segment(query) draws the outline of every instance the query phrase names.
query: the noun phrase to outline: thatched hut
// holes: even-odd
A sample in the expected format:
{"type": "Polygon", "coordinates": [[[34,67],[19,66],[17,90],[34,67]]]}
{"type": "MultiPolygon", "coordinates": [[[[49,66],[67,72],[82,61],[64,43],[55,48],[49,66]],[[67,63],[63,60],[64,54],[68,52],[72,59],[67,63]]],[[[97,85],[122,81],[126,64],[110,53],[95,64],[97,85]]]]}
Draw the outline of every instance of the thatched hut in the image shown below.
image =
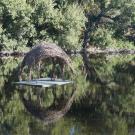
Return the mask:
{"type": "Polygon", "coordinates": [[[38,44],[27,53],[24,58],[21,64],[19,71],[19,80],[22,80],[22,73],[25,66],[27,66],[29,71],[29,80],[31,80],[31,72],[32,68],[36,65],[38,65],[39,71],[40,69],[41,62],[45,61],[48,58],[52,58],[53,62],[53,70],[55,67],[55,61],[57,60],[59,63],[61,67],[62,73],[63,74],[64,65],[68,65],[73,72],[73,69],[71,65],[71,60],[68,55],[64,52],[64,50],[55,44],[52,43],[48,43],[42,42],[38,44]]]}
{"type": "Polygon", "coordinates": [[[73,86],[73,90],[71,95],[67,100],[63,99],[63,97],[59,99],[56,100],[58,100],[56,105],[54,101],[53,102],[49,107],[43,107],[43,106],[41,107],[40,105],[32,103],[31,101],[26,99],[23,96],[22,100],[24,105],[27,110],[28,111],[34,116],[44,121],[44,124],[48,124],[56,122],[58,120],[64,116],[70,109],[72,105],[76,95],[76,91],[77,92],[75,88],[73,86]]]}

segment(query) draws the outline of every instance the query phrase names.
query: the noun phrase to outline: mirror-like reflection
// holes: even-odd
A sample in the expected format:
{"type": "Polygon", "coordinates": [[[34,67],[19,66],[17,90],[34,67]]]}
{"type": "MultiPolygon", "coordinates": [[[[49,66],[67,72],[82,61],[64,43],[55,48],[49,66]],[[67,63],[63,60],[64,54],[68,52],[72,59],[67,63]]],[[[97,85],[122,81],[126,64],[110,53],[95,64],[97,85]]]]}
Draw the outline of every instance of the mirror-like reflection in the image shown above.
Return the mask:
{"type": "MultiPolygon", "coordinates": [[[[77,134],[88,135],[108,134],[117,135],[134,135],[135,131],[135,63],[135,55],[110,55],[106,56],[96,55],[88,55],[87,61],[80,55],[72,57],[73,63],[77,73],[78,74],[74,75],[72,73],[65,71],[65,78],[67,79],[74,80],[74,85],[69,85],[61,86],[54,88],[43,89],[41,88],[25,87],[22,89],[20,89],[11,83],[17,80],[17,68],[21,61],[21,59],[16,58],[0,59],[0,134],[5,135],[7,134],[12,135],[23,135],[21,134],[30,135],[40,135],[44,134],[53,135],[73,135],[77,134]]],[[[42,68],[41,73],[42,77],[48,76],[52,65],[49,65],[42,68]]],[[[58,65],[56,73],[60,76],[59,66],[58,65]]],[[[33,77],[37,74],[33,72],[33,77]]]]}
{"type": "MultiPolygon", "coordinates": [[[[41,103],[41,98],[42,98],[40,94],[40,97],[38,99],[40,100],[40,104],[36,103],[32,103],[32,100],[28,100],[23,97],[22,98],[23,103],[27,110],[28,111],[33,115],[38,118],[44,121],[44,124],[49,124],[55,122],[66,114],[69,110],[72,104],[75,97],[76,91],[77,90],[73,90],[71,96],[69,97],[65,94],[64,93],[64,87],[62,88],[63,92],[63,93],[59,95],[59,97],[56,96],[56,94],[57,88],[55,87],[56,88],[52,88],[53,97],[53,101],[51,105],[48,108],[47,105],[43,105],[43,103],[41,103]],[[68,99],[65,99],[66,98],[68,99]]],[[[46,92],[46,95],[48,95],[48,92],[46,92]]],[[[46,98],[46,96],[43,97],[46,98]]],[[[43,92],[42,94],[44,94],[43,92]]]]}

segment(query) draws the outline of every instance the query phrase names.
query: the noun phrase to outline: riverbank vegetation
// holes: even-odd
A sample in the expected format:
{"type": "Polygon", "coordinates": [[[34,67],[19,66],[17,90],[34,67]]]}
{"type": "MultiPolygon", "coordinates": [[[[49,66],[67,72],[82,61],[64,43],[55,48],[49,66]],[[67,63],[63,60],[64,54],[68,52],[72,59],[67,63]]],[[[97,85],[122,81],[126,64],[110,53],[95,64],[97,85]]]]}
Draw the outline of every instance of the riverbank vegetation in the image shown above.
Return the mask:
{"type": "Polygon", "coordinates": [[[80,49],[86,47],[87,45],[99,47],[104,48],[134,48],[135,38],[135,4],[134,0],[84,0],[86,1],[80,0],[26,0],[1,0],[0,3],[0,51],[24,51],[28,48],[33,46],[36,43],[42,41],[50,42],[54,42],[58,44],[62,47],[68,49],[80,49]]]}

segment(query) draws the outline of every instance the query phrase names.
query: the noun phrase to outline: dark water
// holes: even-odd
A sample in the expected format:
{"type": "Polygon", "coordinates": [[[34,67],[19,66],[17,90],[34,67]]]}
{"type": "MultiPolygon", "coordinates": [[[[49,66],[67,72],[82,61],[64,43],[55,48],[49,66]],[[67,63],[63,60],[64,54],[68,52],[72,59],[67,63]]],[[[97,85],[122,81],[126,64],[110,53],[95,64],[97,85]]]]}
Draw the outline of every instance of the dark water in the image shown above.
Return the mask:
{"type": "MultiPolygon", "coordinates": [[[[18,66],[22,59],[14,58],[10,58],[6,59],[4,58],[0,59],[0,135],[135,135],[135,55],[120,55],[112,56],[114,55],[104,56],[97,56],[93,56],[89,56],[88,62],[90,67],[86,67],[86,64],[83,60],[82,56],[75,56],[72,58],[77,75],[71,74],[67,68],[65,74],[65,79],[69,79],[74,81],[74,84],[73,84],[51,88],[18,87],[12,84],[14,83],[12,82],[17,81],[17,72],[18,66]]],[[[40,71],[42,77],[49,76],[51,72],[52,65],[47,66],[42,66],[41,73],[40,71]]],[[[56,73],[59,78],[60,76],[60,70],[58,64],[57,66],[56,73]]],[[[25,69],[23,76],[26,80],[27,77],[27,69],[25,69]]],[[[33,72],[33,77],[36,78],[38,73],[33,72]]],[[[36,69],[33,71],[37,71],[36,69]]]]}

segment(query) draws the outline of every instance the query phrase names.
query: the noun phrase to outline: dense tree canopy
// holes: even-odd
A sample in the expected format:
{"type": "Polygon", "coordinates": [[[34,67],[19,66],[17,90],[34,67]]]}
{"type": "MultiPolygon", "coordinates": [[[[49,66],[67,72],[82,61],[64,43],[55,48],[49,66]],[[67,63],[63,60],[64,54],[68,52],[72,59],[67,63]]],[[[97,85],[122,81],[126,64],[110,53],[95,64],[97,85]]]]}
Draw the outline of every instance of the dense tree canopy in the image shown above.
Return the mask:
{"type": "Polygon", "coordinates": [[[58,44],[64,48],[71,49],[80,49],[83,43],[83,47],[87,44],[102,47],[125,48],[134,48],[135,36],[135,4],[134,0],[84,0],[37,0],[1,0],[0,3],[0,50],[23,50],[28,47],[35,45],[33,44],[42,40],[49,42],[54,42],[58,44]]]}
{"type": "Polygon", "coordinates": [[[23,46],[32,46],[32,45],[40,40],[44,40],[50,42],[55,42],[64,47],[68,47],[73,48],[77,46],[78,44],[79,36],[81,33],[81,29],[84,25],[85,21],[85,17],[83,13],[83,10],[79,6],[74,4],[59,8],[53,0],[39,0],[35,1],[29,0],[2,0],[0,3],[0,17],[1,15],[0,24],[0,36],[1,48],[7,50],[11,50],[22,49],[23,46]]]}

